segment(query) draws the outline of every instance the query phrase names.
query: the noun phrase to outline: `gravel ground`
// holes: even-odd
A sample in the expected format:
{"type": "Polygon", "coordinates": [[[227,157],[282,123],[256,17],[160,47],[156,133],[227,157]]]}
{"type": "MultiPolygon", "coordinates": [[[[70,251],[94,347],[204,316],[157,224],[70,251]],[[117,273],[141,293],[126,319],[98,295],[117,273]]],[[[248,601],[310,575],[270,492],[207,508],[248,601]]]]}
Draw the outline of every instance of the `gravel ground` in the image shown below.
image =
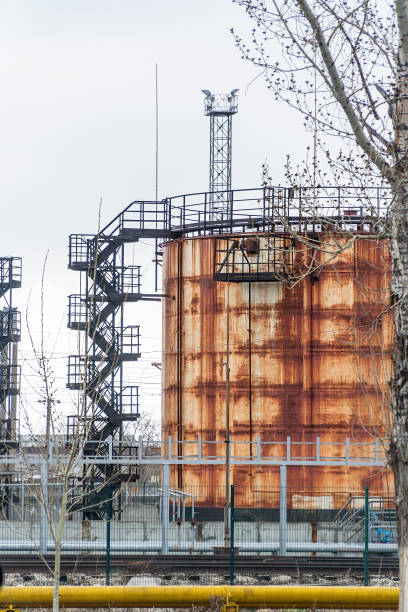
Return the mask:
{"type": "MultiPolygon", "coordinates": [[[[303,573],[298,575],[278,574],[259,574],[255,575],[245,574],[237,574],[235,578],[235,585],[294,585],[298,584],[309,585],[363,585],[362,576],[356,576],[348,573],[340,575],[331,574],[325,575],[313,575],[313,573],[303,573]]],[[[148,586],[165,585],[190,585],[194,584],[209,585],[229,584],[229,576],[221,574],[207,572],[200,574],[194,574],[180,573],[155,575],[147,573],[129,576],[120,572],[112,572],[110,582],[111,586],[118,585],[148,586]]],[[[43,573],[22,574],[16,573],[5,574],[4,584],[10,586],[44,586],[53,584],[52,577],[43,573]]],[[[87,574],[75,573],[62,577],[61,584],[78,585],[105,585],[105,574],[99,574],[95,576],[87,574]]],[[[392,576],[382,576],[370,575],[370,586],[398,586],[398,579],[392,576]]]]}

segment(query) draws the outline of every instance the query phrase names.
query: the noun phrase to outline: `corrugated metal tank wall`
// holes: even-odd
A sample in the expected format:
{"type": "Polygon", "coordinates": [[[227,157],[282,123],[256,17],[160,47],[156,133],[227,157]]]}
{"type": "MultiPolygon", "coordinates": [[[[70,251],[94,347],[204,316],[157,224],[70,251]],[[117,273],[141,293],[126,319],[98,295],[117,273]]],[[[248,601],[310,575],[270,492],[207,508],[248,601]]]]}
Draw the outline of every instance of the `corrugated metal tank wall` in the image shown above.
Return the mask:
{"type": "MultiPolygon", "coordinates": [[[[319,262],[328,261],[318,274],[310,275],[290,289],[280,282],[229,283],[213,280],[215,237],[173,240],[164,246],[163,291],[167,296],[163,308],[163,399],[162,411],[163,438],[196,440],[199,433],[205,441],[224,440],[226,395],[225,371],[226,349],[226,299],[229,291],[230,317],[230,376],[231,436],[233,440],[255,440],[259,434],[263,441],[284,441],[289,434],[293,441],[309,442],[320,436],[322,442],[344,442],[346,437],[359,442],[372,442],[375,434],[382,434],[386,412],[381,396],[389,370],[392,335],[391,316],[387,315],[372,325],[376,316],[389,302],[389,260],[386,242],[367,238],[357,240],[333,259],[323,251],[333,237],[320,235],[322,249],[314,253],[319,262]]],[[[375,469],[342,467],[320,468],[292,468],[288,470],[288,487],[307,493],[334,487],[358,491],[366,485],[381,486],[384,474],[375,469]]],[[[172,470],[172,487],[219,485],[219,494],[206,495],[203,503],[223,505],[224,467],[184,467],[172,470]]],[[[258,490],[279,485],[279,470],[275,468],[236,466],[232,469],[232,481],[258,490]]],[[[297,271],[301,270],[303,260],[310,255],[302,244],[295,245],[297,271]]],[[[269,445],[269,455],[285,455],[283,445],[269,445]]],[[[344,454],[344,448],[328,447],[322,446],[322,454],[344,454]]],[[[249,444],[241,444],[240,454],[250,456],[249,444]]],[[[184,455],[198,450],[183,445],[184,455]]],[[[214,446],[203,446],[203,453],[214,452],[214,446]]],[[[218,454],[226,452],[220,443],[218,454]]]]}

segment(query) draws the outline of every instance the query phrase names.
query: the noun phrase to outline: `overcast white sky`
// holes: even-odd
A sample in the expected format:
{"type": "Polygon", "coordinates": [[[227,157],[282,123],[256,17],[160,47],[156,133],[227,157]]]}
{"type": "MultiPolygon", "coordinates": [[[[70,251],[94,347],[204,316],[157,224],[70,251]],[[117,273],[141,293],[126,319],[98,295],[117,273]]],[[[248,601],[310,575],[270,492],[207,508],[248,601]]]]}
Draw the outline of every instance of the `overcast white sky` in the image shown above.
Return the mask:
{"type": "MultiPolygon", "coordinates": [[[[155,126],[154,121],[154,66],[158,62],[160,130],[159,197],[208,190],[209,119],[203,116],[202,87],[220,93],[239,87],[239,113],[233,118],[233,188],[256,187],[261,183],[261,163],[268,158],[276,183],[280,181],[285,154],[303,150],[310,136],[303,134],[300,117],[274,102],[260,77],[244,92],[258,70],[241,60],[229,31],[231,27],[246,33],[250,24],[242,9],[228,0],[8,0],[0,0],[0,144],[1,178],[0,256],[23,256],[23,288],[14,293],[14,300],[24,313],[31,293],[29,310],[34,338],[39,339],[38,301],[41,270],[45,254],[49,250],[46,283],[48,350],[55,349],[55,368],[62,410],[69,410],[69,394],[65,389],[66,355],[76,349],[66,332],[67,294],[78,292],[79,274],[67,270],[67,242],[69,233],[96,233],[98,202],[103,199],[102,221],[106,223],[133,199],[154,199],[155,126]]],[[[140,306],[137,323],[141,324],[143,358],[133,372],[142,389],[142,408],[158,417],[160,410],[160,373],[149,364],[160,359],[160,306],[140,306]]],[[[39,412],[37,380],[29,365],[33,363],[27,336],[21,343],[21,358],[25,359],[22,396],[34,416],[39,412]]],[[[134,263],[141,263],[147,276],[152,270],[152,250],[136,245],[134,263]]]]}

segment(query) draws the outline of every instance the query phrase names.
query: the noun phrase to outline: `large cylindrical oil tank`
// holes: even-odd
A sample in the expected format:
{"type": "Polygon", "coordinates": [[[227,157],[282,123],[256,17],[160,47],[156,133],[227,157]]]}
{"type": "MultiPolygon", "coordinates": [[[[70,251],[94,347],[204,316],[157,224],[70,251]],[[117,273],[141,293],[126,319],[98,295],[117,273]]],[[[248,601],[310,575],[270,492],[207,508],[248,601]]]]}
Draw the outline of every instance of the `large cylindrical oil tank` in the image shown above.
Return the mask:
{"type": "MultiPolygon", "coordinates": [[[[384,435],[387,417],[386,393],[392,343],[392,322],[390,313],[380,316],[389,304],[390,263],[386,241],[366,237],[349,241],[347,248],[345,238],[321,232],[313,250],[303,241],[292,243],[292,263],[274,279],[233,273],[235,268],[221,265],[218,254],[223,252],[227,261],[231,238],[235,240],[235,252],[242,254],[241,242],[252,238],[262,245],[271,237],[260,233],[242,236],[209,236],[175,239],[164,244],[163,292],[166,296],[163,309],[163,393],[162,416],[163,437],[185,442],[177,447],[180,455],[197,451],[185,441],[202,440],[221,443],[203,446],[203,454],[223,454],[226,425],[227,306],[229,306],[230,420],[231,437],[236,445],[233,451],[247,457],[253,457],[255,465],[233,466],[230,480],[251,490],[279,486],[279,469],[256,464],[256,439],[274,444],[263,446],[262,455],[283,456],[288,435],[306,457],[308,444],[320,437],[322,456],[344,456],[344,442],[360,443],[363,457],[365,445],[384,435]]],[[[365,486],[382,487],[384,472],[381,468],[342,466],[288,468],[288,486],[310,493],[335,488],[359,491],[365,486]]],[[[172,486],[183,488],[195,485],[208,487],[202,502],[211,506],[222,505],[224,497],[225,468],[221,466],[185,466],[171,469],[172,486]]]]}

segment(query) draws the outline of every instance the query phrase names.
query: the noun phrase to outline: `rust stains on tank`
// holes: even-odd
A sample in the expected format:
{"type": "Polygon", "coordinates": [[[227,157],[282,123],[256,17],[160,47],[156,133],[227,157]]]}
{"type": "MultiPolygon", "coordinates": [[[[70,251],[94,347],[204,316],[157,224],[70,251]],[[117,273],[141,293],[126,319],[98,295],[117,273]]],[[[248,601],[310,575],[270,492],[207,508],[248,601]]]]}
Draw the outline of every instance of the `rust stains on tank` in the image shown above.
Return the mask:
{"type": "MultiPolygon", "coordinates": [[[[290,289],[281,282],[223,282],[213,280],[215,248],[213,236],[168,242],[164,248],[163,291],[168,296],[163,305],[163,437],[171,436],[176,440],[180,431],[184,440],[195,440],[199,434],[204,440],[223,441],[225,434],[225,408],[226,312],[227,292],[230,306],[231,435],[234,440],[247,441],[260,435],[265,442],[284,441],[289,434],[294,442],[311,442],[318,436],[327,452],[326,442],[343,442],[346,437],[364,443],[383,432],[386,413],[379,390],[385,390],[390,368],[390,354],[392,346],[392,322],[389,314],[373,327],[379,313],[389,303],[390,261],[386,242],[367,238],[357,240],[331,261],[324,261],[326,255],[319,250],[315,255],[318,262],[325,264],[317,275],[309,276],[290,289]]],[[[381,483],[383,475],[366,468],[292,468],[288,469],[288,485],[304,491],[332,488],[360,490],[366,481],[381,483]]],[[[224,468],[183,466],[182,485],[219,485],[219,492],[200,501],[204,503],[223,505],[224,468]]],[[[245,483],[254,490],[279,485],[278,469],[242,467],[232,469],[236,482],[245,483]]],[[[296,245],[295,267],[298,271],[308,257],[301,245],[296,245]]],[[[272,456],[282,456],[286,450],[279,444],[270,444],[268,453],[272,456]]],[[[251,456],[250,444],[241,444],[240,453],[251,456]]],[[[172,476],[174,486],[178,477],[174,469],[172,476]]],[[[321,234],[321,243],[331,238],[321,234]]],[[[331,453],[341,452],[331,445],[331,453]]],[[[258,234],[255,239],[262,242],[263,236],[258,234]]],[[[255,242],[247,247],[255,250],[255,242]]],[[[188,453],[188,444],[182,452],[188,453]]]]}

